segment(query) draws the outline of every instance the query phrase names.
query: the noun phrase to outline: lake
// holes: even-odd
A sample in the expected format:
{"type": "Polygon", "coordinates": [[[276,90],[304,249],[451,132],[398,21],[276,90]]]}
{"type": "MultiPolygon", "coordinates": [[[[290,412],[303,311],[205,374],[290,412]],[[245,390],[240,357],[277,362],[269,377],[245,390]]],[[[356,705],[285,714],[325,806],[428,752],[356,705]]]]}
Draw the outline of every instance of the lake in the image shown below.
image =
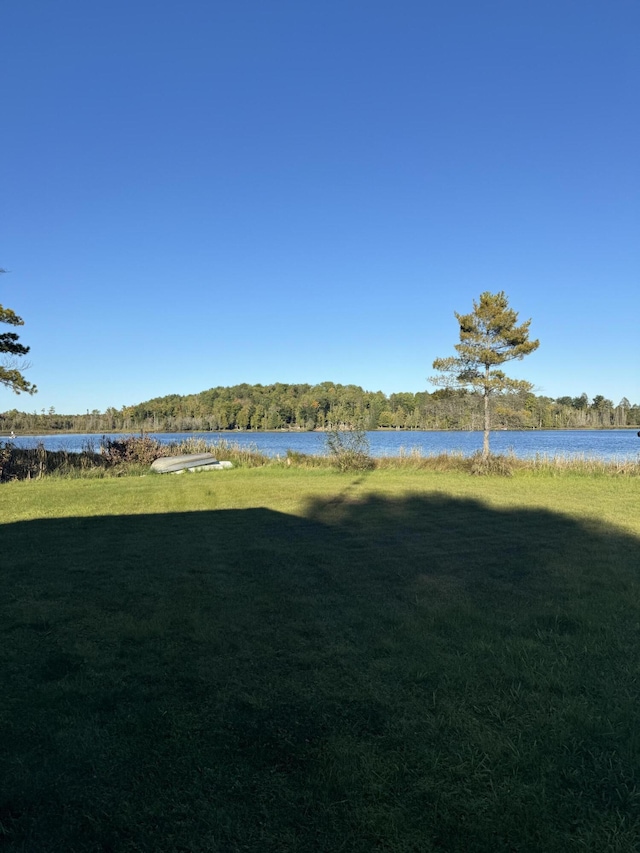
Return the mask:
{"type": "MultiPolygon", "coordinates": [[[[640,440],[635,429],[615,429],[611,430],[565,430],[496,431],[491,434],[491,449],[493,453],[512,453],[521,458],[534,458],[537,454],[548,456],[596,458],[610,460],[640,460],[640,440]]],[[[394,456],[416,449],[424,456],[445,453],[461,453],[468,456],[482,449],[482,431],[375,431],[367,433],[372,455],[377,457],[394,456]]],[[[197,433],[150,433],[164,444],[191,438],[203,438],[209,441],[224,440],[255,448],[270,457],[285,456],[288,449],[308,454],[318,455],[324,453],[324,433],[306,432],[253,432],[228,431],[197,433]]],[[[67,434],[41,436],[17,436],[13,441],[19,447],[33,447],[40,443],[50,450],[64,449],[70,452],[78,452],[90,445],[98,450],[102,435],[67,434]]],[[[7,436],[0,441],[9,441],[7,436]]]]}

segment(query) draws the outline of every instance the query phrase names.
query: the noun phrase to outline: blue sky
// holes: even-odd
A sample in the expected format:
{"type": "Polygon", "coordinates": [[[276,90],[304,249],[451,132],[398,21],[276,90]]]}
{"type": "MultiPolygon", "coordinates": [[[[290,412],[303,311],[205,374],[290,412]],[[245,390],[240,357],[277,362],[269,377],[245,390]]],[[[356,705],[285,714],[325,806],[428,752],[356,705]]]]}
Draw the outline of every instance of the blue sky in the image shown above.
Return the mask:
{"type": "Polygon", "coordinates": [[[31,346],[29,377],[40,389],[33,399],[0,388],[0,409],[86,411],[239,383],[334,381],[386,392],[431,390],[432,359],[451,354],[459,335],[453,311],[467,312],[483,290],[503,290],[540,342],[539,350],[507,371],[549,396],[589,394],[640,402],[640,51],[640,4],[635,0],[582,0],[399,2],[372,0],[173,0],[110,0],[25,0],[1,5],[0,97],[3,107],[0,265],[12,272],[0,278],[0,302],[24,316],[21,340],[31,346]]]}

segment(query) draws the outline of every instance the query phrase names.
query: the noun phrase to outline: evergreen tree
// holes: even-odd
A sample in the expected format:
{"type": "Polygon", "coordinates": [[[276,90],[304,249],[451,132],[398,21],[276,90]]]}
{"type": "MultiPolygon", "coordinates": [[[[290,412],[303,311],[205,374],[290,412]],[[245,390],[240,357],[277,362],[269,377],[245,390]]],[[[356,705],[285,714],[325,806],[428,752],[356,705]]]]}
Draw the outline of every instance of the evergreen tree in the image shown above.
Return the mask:
{"type": "Polygon", "coordinates": [[[489,458],[489,438],[491,426],[490,398],[505,392],[516,392],[531,391],[533,386],[529,382],[509,378],[499,368],[504,362],[522,358],[539,348],[539,340],[529,341],[529,320],[517,326],[518,314],[508,306],[508,300],[504,292],[493,294],[487,291],[482,293],[472,312],[464,315],[454,312],[459,324],[460,343],[454,345],[458,355],[436,359],[433,363],[433,368],[443,374],[429,379],[433,384],[473,390],[480,393],[484,403],[484,424],[483,459],[489,458]]]}
{"type": "MultiPolygon", "coordinates": [[[[19,343],[19,336],[14,332],[0,333],[0,354],[3,354],[3,359],[0,365],[0,384],[11,389],[16,393],[26,392],[32,395],[37,390],[34,384],[28,382],[18,368],[20,358],[29,353],[29,348],[19,343]]],[[[5,308],[0,303],[0,323],[5,323],[14,326],[22,326],[25,322],[9,308],[5,308]]],[[[7,271],[0,269],[0,274],[7,271]]]]}

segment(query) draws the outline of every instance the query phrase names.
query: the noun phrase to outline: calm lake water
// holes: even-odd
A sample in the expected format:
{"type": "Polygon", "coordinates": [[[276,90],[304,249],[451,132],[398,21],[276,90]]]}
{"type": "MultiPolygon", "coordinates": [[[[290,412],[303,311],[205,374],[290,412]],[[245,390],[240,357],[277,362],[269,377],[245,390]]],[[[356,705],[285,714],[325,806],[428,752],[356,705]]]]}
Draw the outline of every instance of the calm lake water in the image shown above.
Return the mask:
{"type": "MultiPolygon", "coordinates": [[[[491,434],[491,450],[495,453],[513,453],[520,458],[531,458],[535,455],[630,460],[640,460],[640,439],[635,428],[610,430],[566,430],[496,431],[491,434]]],[[[377,431],[367,433],[372,456],[394,456],[416,449],[423,455],[435,455],[445,452],[471,455],[482,448],[483,433],[479,431],[452,432],[448,431],[377,431]]],[[[225,431],[200,433],[155,433],[150,435],[162,442],[168,443],[196,437],[211,441],[224,440],[251,446],[272,457],[285,455],[288,449],[308,454],[322,454],[324,450],[324,437],[322,433],[225,431]]],[[[100,445],[101,435],[68,434],[41,436],[17,436],[13,442],[20,447],[33,447],[40,443],[50,450],[64,449],[70,452],[77,452],[92,444],[97,451],[100,445]]]]}

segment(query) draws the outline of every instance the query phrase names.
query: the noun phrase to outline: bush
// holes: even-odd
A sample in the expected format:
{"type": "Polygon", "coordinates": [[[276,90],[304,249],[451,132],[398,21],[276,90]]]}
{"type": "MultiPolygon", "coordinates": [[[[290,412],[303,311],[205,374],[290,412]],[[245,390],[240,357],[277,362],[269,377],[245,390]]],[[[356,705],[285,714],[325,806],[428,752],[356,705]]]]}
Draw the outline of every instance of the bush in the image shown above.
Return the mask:
{"type": "Polygon", "coordinates": [[[370,447],[366,432],[362,429],[344,429],[337,427],[325,432],[325,447],[331,460],[341,472],[361,471],[372,470],[375,466],[375,462],[370,453],[370,447]]]}
{"type": "Polygon", "coordinates": [[[131,436],[120,439],[108,439],[103,436],[101,443],[101,454],[108,465],[116,465],[127,463],[151,465],[156,459],[170,455],[170,449],[159,441],[148,436],[131,436]]]}
{"type": "Polygon", "coordinates": [[[8,472],[12,454],[13,445],[10,443],[0,444],[0,482],[6,479],[9,479],[8,472]]]}

